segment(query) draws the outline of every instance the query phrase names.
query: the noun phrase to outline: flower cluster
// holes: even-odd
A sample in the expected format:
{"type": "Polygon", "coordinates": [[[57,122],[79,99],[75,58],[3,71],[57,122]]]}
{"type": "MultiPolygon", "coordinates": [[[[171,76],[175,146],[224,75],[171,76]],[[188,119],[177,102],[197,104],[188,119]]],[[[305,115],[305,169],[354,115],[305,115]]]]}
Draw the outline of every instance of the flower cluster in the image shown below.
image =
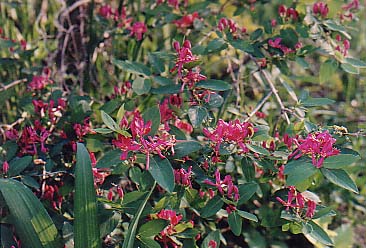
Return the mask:
{"type": "Polygon", "coordinates": [[[122,6],[121,13],[120,12],[119,14],[117,9],[113,9],[110,5],[106,4],[102,6],[101,6],[99,10],[99,15],[107,19],[110,19],[120,23],[118,23],[118,28],[125,28],[130,31],[130,36],[135,36],[135,37],[138,41],[142,39],[143,34],[147,32],[147,28],[144,22],[136,22],[131,25],[133,18],[129,17],[127,19],[126,8],[122,6]]]}
{"type": "Polygon", "coordinates": [[[198,61],[198,57],[194,55],[193,54],[191,50],[191,43],[188,39],[183,42],[182,48],[180,45],[178,41],[173,42],[173,48],[176,50],[177,54],[177,59],[175,65],[170,71],[171,72],[177,71],[178,75],[179,78],[182,79],[182,74],[184,66],[190,63],[194,63],[198,61]]]}
{"type": "Polygon", "coordinates": [[[51,99],[48,104],[46,103],[41,100],[32,100],[32,103],[34,107],[35,112],[40,115],[40,116],[43,120],[43,117],[44,119],[46,112],[48,116],[48,119],[53,126],[57,121],[57,118],[60,118],[62,115],[62,110],[63,112],[66,108],[66,102],[64,99],[60,98],[57,101],[57,106],[55,106],[55,101],[51,99]]]}
{"type": "MultiPolygon", "coordinates": [[[[177,214],[176,211],[167,209],[162,209],[157,215],[156,213],[156,218],[159,219],[168,220],[169,222],[168,226],[162,230],[158,236],[155,238],[162,243],[164,248],[173,247],[177,248],[179,247],[175,242],[170,236],[176,232],[175,227],[175,226],[179,224],[183,217],[181,214],[177,214]]],[[[150,217],[155,217],[155,215],[154,215],[150,217]]],[[[192,227],[193,227],[193,223],[191,222],[192,223],[192,227]]]]}
{"type": "Polygon", "coordinates": [[[44,69],[43,70],[42,75],[39,75],[33,76],[32,80],[28,85],[28,86],[31,91],[40,90],[44,89],[46,86],[53,83],[54,82],[50,79],[51,73],[50,69],[46,68],[44,69]]]}
{"type": "Polygon", "coordinates": [[[336,155],[337,155],[341,152],[336,148],[334,146],[336,139],[331,136],[328,131],[319,132],[311,133],[304,139],[298,139],[298,148],[289,156],[295,158],[293,159],[297,159],[304,155],[311,156],[312,160],[312,164],[317,168],[321,168],[325,158],[336,155]]]}
{"type": "Polygon", "coordinates": [[[348,51],[350,48],[350,41],[347,39],[343,39],[343,41],[342,42],[342,37],[340,35],[336,35],[336,41],[342,44],[337,45],[335,48],[335,50],[340,52],[341,53],[346,57],[348,55],[348,51]]]}
{"type": "MultiPolygon", "coordinates": [[[[276,48],[281,50],[284,54],[285,55],[295,52],[296,50],[290,48],[282,44],[281,45],[282,38],[275,38],[274,40],[270,39],[268,41],[268,45],[271,47],[276,48]]],[[[299,42],[295,45],[295,49],[300,49],[302,46],[301,42],[299,42]]]]}
{"type": "Polygon", "coordinates": [[[147,135],[151,132],[152,121],[145,122],[139,112],[135,111],[133,114],[133,118],[129,125],[125,117],[122,120],[122,125],[125,129],[129,128],[132,134],[131,136],[121,135],[123,134],[118,134],[117,138],[112,141],[113,145],[121,149],[122,153],[120,159],[125,160],[129,157],[127,152],[136,152],[138,151],[144,153],[146,156],[146,169],[149,170],[150,158],[150,154],[157,154],[161,158],[165,158],[163,152],[170,150],[173,155],[174,153],[174,146],[176,141],[174,137],[166,132],[163,131],[160,135],[151,136],[147,135]]]}
{"type": "Polygon", "coordinates": [[[233,184],[232,178],[230,175],[226,175],[223,180],[221,180],[221,176],[219,171],[218,168],[215,172],[215,183],[207,179],[204,180],[204,183],[216,187],[220,194],[224,196],[225,195],[226,195],[228,199],[233,199],[234,201],[238,201],[240,197],[238,188],[237,186],[233,184]]]}
{"type": "Polygon", "coordinates": [[[53,209],[58,210],[56,209],[61,209],[61,206],[63,201],[63,197],[61,193],[59,191],[59,187],[63,185],[63,182],[61,181],[56,183],[50,184],[45,184],[43,189],[43,193],[40,198],[49,201],[53,209]]]}
{"type": "Polygon", "coordinates": [[[191,179],[192,171],[192,166],[190,166],[187,171],[183,168],[177,169],[174,170],[175,181],[176,183],[181,185],[186,186],[192,187],[191,179]]]}
{"type": "MultiPolygon", "coordinates": [[[[228,28],[229,32],[233,34],[233,35],[236,34],[237,30],[239,29],[237,24],[232,20],[227,18],[221,18],[218,23],[217,27],[221,32],[228,28]]],[[[239,30],[243,33],[246,33],[246,28],[242,28],[239,30]]]]}
{"type": "Polygon", "coordinates": [[[181,19],[175,20],[172,22],[178,27],[176,28],[182,29],[182,30],[193,26],[195,20],[199,20],[200,18],[198,12],[193,12],[192,14],[188,14],[183,16],[181,19]]]}
{"type": "Polygon", "coordinates": [[[317,2],[313,4],[313,11],[314,15],[319,15],[323,18],[326,18],[328,14],[329,10],[329,9],[326,3],[322,2],[317,2]]]}
{"type": "Polygon", "coordinates": [[[237,145],[240,150],[240,153],[245,153],[249,151],[245,144],[248,140],[254,134],[255,130],[252,124],[248,122],[241,122],[238,120],[226,122],[220,119],[217,124],[217,128],[211,131],[205,127],[203,130],[204,135],[212,142],[212,146],[214,150],[216,159],[220,154],[220,148],[221,144],[226,143],[237,145]]]}
{"type": "Polygon", "coordinates": [[[283,18],[285,21],[294,20],[292,21],[297,21],[299,17],[299,13],[294,9],[292,8],[288,8],[284,5],[280,5],[278,9],[278,13],[282,19],[283,18]]]}
{"type": "Polygon", "coordinates": [[[314,201],[305,197],[303,193],[298,192],[294,186],[290,186],[289,189],[288,194],[287,201],[285,201],[279,197],[275,197],[282,205],[286,207],[286,211],[290,211],[288,210],[291,209],[297,214],[301,216],[302,216],[303,213],[305,208],[305,203],[306,205],[306,210],[305,217],[310,218],[314,216],[316,208],[317,203],[314,201]]]}

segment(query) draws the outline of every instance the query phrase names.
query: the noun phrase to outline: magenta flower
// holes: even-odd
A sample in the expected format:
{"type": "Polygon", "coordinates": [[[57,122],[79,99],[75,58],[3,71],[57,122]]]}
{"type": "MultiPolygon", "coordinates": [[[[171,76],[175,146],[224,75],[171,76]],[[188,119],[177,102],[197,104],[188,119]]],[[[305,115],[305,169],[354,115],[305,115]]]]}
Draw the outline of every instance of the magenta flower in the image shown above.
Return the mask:
{"type": "Polygon", "coordinates": [[[275,197],[282,205],[286,207],[286,211],[289,211],[290,209],[302,217],[305,209],[305,202],[306,204],[306,208],[305,217],[307,218],[311,218],[314,216],[316,208],[316,202],[303,196],[299,191],[298,193],[296,189],[294,186],[290,186],[289,189],[288,194],[287,201],[285,201],[279,197],[275,197]]]}
{"type": "Polygon", "coordinates": [[[128,27],[128,30],[130,30],[130,36],[132,36],[134,35],[137,40],[140,41],[142,38],[143,34],[147,32],[147,28],[145,24],[142,22],[136,22],[131,26],[133,27],[128,27]]]}
{"type": "Polygon", "coordinates": [[[317,168],[321,168],[325,158],[336,155],[338,155],[340,151],[337,148],[333,147],[336,141],[329,133],[330,132],[326,131],[322,132],[317,132],[309,134],[306,139],[298,139],[299,144],[298,148],[290,155],[290,157],[294,156],[294,159],[297,159],[304,155],[311,156],[312,160],[312,164],[317,168]]]}
{"type": "Polygon", "coordinates": [[[118,138],[117,139],[112,141],[113,145],[114,145],[118,148],[121,149],[122,153],[120,157],[121,160],[126,160],[128,157],[128,152],[131,151],[137,151],[140,149],[140,145],[133,141],[131,137],[126,137],[120,134],[118,134],[118,138]]]}
{"type": "Polygon", "coordinates": [[[198,59],[199,58],[192,54],[191,48],[191,44],[189,40],[185,40],[183,43],[183,44],[181,48],[179,42],[175,41],[173,44],[173,46],[177,53],[177,59],[175,65],[170,71],[173,72],[177,70],[177,72],[180,79],[182,77],[182,73],[183,67],[184,65],[192,62],[196,62],[198,59]]]}
{"type": "Polygon", "coordinates": [[[195,20],[200,18],[198,12],[195,12],[191,14],[188,14],[184,16],[180,19],[173,21],[173,22],[178,28],[183,29],[193,26],[193,24],[195,20]]]}
{"type": "Polygon", "coordinates": [[[315,15],[319,15],[319,14],[324,18],[328,15],[329,9],[326,3],[322,2],[316,2],[315,4],[314,2],[313,8],[313,12],[315,15]]]}
{"type": "Polygon", "coordinates": [[[2,170],[4,174],[8,174],[7,173],[9,169],[9,165],[7,161],[4,161],[2,166],[2,170]]]}
{"type": "Polygon", "coordinates": [[[225,180],[221,180],[221,176],[219,171],[218,168],[215,172],[215,183],[207,179],[204,180],[204,183],[216,187],[220,194],[223,195],[227,194],[225,195],[230,199],[234,199],[232,200],[238,201],[240,197],[238,188],[235,184],[234,186],[232,179],[230,175],[226,175],[224,179],[225,180]]]}

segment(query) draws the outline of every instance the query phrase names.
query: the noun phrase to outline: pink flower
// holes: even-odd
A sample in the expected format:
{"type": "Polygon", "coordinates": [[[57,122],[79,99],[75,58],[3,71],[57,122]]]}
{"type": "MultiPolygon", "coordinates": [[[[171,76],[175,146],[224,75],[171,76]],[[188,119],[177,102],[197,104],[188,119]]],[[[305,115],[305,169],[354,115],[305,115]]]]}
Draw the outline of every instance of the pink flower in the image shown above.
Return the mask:
{"type": "Polygon", "coordinates": [[[217,248],[217,242],[213,240],[210,240],[208,244],[208,248],[217,248]]]}
{"type": "Polygon", "coordinates": [[[328,14],[329,10],[329,9],[326,3],[322,2],[316,2],[315,4],[314,2],[313,9],[313,13],[316,15],[320,14],[324,19],[328,14]]]}
{"type": "Polygon", "coordinates": [[[179,78],[182,78],[182,73],[183,67],[184,65],[192,62],[196,62],[198,59],[198,57],[194,56],[191,50],[191,44],[189,40],[185,40],[183,43],[182,47],[180,47],[180,45],[178,41],[173,42],[173,46],[177,53],[177,57],[175,65],[170,71],[171,72],[177,71],[179,78]]]}
{"type": "Polygon", "coordinates": [[[170,224],[171,225],[175,226],[176,225],[182,220],[183,216],[181,214],[177,214],[174,210],[168,210],[162,209],[157,215],[158,218],[160,219],[169,220],[170,224]]]}
{"type": "Polygon", "coordinates": [[[4,161],[2,166],[2,170],[4,174],[8,174],[7,173],[9,169],[9,165],[7,161],[4,161]]]}
{"type": "Polygon", "coordinates": [[[175,181],[176,183],[185,186],[190,186],[188,187],[192,188],[191,180],[190,178],[192,174],[192,166],[190,166],[187,171],[184,169],[183,168],[177,169],[174,170],[175,181]]]}
{"type": "Polygon", "coordinates": [[[178,28],[183,29],[193,26],[194,21],[197,19],[199,19],[199,15],[198,12],[194,12],[193,14],[188,14],[182,17],[181,19],[173,21],[173,22],[178,28]]]}
{"type": "Polygon", "coordinates": [[[189,134],[193,132],[193,128],[192,125],[191,125],[187,122],[183,121],[179,119],[176,119],[174,125],[178,128],[184,131],[189,134]]]}
{"type": "Polygon", "coordinates": [[[121,160],[126,160],[128,157],[128,152],[131,151],[137,151],[140,149],[140,145],[133,141],[131,137],[126,137],[120,134],[118,134],[118,138],[112,141],[113,145],[120,149],[121,149],[122,153],[120,157],[121,160]]]}
{"type": "Polygon", "coordinates": [[[314,216],[316,208],[316,202],[312,201],[313,200],[308,200],[307,202],[307,206],[306,217],[311,218],[314,216]]]}
{"type": "Polygon", "coordinates": [[[221,178],[219,170],[217,169],[215,172],[215,183],[207,179],[204,180],[204,183],[209,184],[207,185],[215,186],[222,196],[226,194],[228,198],[238,201],[240,197],[238,188],[235,184],[234,186],[232,179],[230,175],[226,175],[223,181],[221,178]]]}
{"type": "Polygon", "coordinates": [[[147,32],[147,28],[145,24],[142,22],[136,22],[132,25],[133,26],[128,28],[130,31],[130,36],[136,35],[135,36],[135,37],[139,42],[142,38],[143,34],[147,32]]]}
{"type": "Polygon", "coordinates": [[[32,80],[28,85],[28,87],[32,90],[41,90],[47,86],[48,85],[53,83],[53,82],[50,78],[49,80],[50,74],[50,70],[46,68],[45,68],[42,75],[38,76],[33,76],[32,80]]]}
{"type": "Polygon", "coordinates": [[[311,156],[313,165],[318,168],[322,167],[325,158],[339,154],[339,150],[333,147],[336,141],[329,133],[327,130],[323,132],[317,132],[309,134],[306,139],[299,139],[298,142],[300,143],[297,149],[290,156],[290,157],[294,156],[295,160],[299,158],[303,155],[311,156]]]}

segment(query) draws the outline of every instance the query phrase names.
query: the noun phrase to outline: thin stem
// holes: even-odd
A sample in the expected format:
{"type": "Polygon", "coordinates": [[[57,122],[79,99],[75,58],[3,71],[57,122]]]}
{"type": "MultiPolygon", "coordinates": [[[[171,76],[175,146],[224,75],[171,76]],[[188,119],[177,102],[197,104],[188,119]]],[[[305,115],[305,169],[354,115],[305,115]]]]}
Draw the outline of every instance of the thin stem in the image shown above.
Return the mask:
{"type": "Polygon", "coordinates": [[[244,121],[244,122],[248,122],[251,118],[252,117],[254,116],[256,112],[260,111],[259,110],[270,97],[273,93],[271,90],[258,104],[248,116],[244,121]]]}
{"type": "Polygon", "coordinates": [[[16,80],[10,83],[11,84],[3,85],[1,89],[0,87],[0,92],[2,91],[6,91],[8,89],[21,83],[27,82],[27,80],[25,77],[24,79],[16,80]]]}

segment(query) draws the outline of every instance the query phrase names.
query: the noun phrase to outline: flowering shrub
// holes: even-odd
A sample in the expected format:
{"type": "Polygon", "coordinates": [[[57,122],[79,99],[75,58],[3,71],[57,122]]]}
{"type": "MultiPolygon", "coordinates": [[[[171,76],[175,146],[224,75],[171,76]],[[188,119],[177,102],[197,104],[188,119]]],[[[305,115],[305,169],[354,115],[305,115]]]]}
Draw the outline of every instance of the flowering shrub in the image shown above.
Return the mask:
{"type": "Polygon", "coordinates": [[[337,110],[334,101],[322,95],[329,90],[329,96],[340,102],[335,87],[326,87],[334,81],[349,83],[356,73],[362,78],[366,64],[355,51],[351,26],[359,24],[364,8],[357,0],[342,5],[322,2],[283,4],[265,1],[225,1],[169,1],[77,1],[56,10],[44,6],[34,29],[41,35],[36,38],[16,26],[27,25],[9,17],[11,12],[23,10],[0,3],[8,24],[0,30],[0,79],[0,95],[3,99],[0,117],[1,211],[2,220],[0,240],[3,246],[16,247],[265,247],[276,244],[281,247],[298,247],[298,242],[327,246],[338,245],[339,239],[330,228],[343,228],[334,198],[346,195],[355,202],[363,200],[354,196],[364,189],[357,168],[360,159],[358,142],[362,142],[361,131],[350,132],[328,113],[337,110]],[[19,38],[12,40],[13,30],[18,30],[19,38]]]}

